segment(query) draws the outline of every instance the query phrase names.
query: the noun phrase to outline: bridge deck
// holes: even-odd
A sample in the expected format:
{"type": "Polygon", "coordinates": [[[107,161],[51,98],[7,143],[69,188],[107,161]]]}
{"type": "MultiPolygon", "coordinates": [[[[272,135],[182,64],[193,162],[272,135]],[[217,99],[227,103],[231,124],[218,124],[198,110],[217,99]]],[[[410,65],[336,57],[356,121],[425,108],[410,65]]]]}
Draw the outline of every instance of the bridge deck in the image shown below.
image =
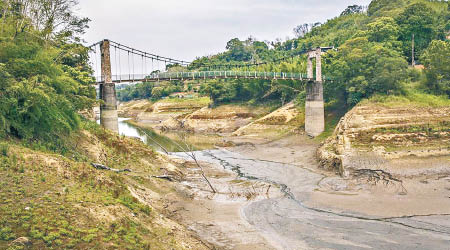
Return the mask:
{"type": "MultiPolygon", "coordinates": [[[[203,71],[201,72],[169,72],[145,75],[138,75],[134,74],[124,75],[113,75],[113,82],[117,83],[124,82],[148,82],[169,81],[190,80],[213,79],[273,79],[288,80],[311,81],[315,79],[307,78],[306,74],[298,73],[270,72],[260,72],[238,71],[203,71]]],[[[98,76],[96,80],[98,84],[103,81],[98,76]]]]}

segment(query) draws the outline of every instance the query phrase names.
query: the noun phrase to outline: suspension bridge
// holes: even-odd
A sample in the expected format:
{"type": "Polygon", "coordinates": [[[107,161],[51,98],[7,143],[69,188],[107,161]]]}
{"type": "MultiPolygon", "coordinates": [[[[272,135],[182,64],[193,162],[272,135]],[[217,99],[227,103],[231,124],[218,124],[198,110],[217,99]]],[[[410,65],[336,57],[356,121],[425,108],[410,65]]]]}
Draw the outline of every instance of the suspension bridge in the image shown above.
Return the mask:
{"type": "MultiPolygon", "coordinates": [[[[177,81],[216,79],[265,79],[303,81],[307,82],[306,87],[306,98],[305,131],[312,136],[316,136],[324,131],[324,123],[323,80],[322,72],[321,55],[333,47],[322,47],[307,51],[303,51],[298,54],[307,54],[307,73],[245,71],[239,70],[244,67],[249,68],[274,62],[264,62],[248,64],[234,64],[218,65],[196,64],[196,68],[208,69],[204,71],[186,71],[192,62],[161,56],[130,47],[110,40],[103,40],[90,46],[90,56],[95,72],[100,72],[101,76],[96,76],[96,82],[100,87],[100,97],[103,101],[101,105],[101,123],[105,128],[118,132],[118,124],[117,105],[115,83],[140,82],[177,81]],[[316,73],[314,77],[313,60],[316,59],[316,73]],[[167,68],[174,68],[181,70],[167,72],[167,68]],[[222,69],[226,70],[211,71],[210,69],[222,69]]],[[[292,56],[275,60],[279,62],[294,57],[292,56]]]]}

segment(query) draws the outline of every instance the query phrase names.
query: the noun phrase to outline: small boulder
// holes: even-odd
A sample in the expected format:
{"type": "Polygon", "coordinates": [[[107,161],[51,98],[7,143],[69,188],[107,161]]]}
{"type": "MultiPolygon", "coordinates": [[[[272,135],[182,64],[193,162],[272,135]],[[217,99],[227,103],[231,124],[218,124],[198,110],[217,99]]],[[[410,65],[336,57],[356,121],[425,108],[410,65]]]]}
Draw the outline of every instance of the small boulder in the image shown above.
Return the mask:
{"type": "Polygon", "coordinates": [[[25,237],[21,237],[19,238],[18,238],[12,242],[11,243],[10,245],[13,246],[31,246],[32,244],[31,240],[29,238],[25,237]]]}

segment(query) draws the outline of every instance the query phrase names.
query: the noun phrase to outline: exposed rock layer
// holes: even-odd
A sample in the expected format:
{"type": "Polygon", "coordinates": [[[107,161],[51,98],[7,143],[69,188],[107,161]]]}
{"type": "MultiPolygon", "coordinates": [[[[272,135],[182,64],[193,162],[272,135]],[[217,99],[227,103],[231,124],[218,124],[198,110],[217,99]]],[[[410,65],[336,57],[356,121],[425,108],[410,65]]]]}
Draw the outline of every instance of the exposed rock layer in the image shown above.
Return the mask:
{"type": "Polygon", "coordinates": [[[450,107],[433,108],[401,107],[385,107],[381,105],[365,104],[356,107],[346,114],[339,123],[332,137],[327,140],[319,149],[317,154],[322,166],[337,170],[344,175],[359,169],[375,169],[384,170],[396,175],[409,176],[424,174],[434,174],[450,172],[450,107]]]}

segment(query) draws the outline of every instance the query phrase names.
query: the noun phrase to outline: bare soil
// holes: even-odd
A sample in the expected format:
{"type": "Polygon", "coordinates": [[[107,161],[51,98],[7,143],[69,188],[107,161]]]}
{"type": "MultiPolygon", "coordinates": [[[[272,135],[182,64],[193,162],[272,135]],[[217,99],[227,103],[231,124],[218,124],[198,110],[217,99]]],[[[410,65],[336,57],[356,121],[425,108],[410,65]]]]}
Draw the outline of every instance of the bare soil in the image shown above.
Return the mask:
{"type": "MultiPolygon", "coordinates": [[[[450,175],[425,176],[401,179],[402,183],[376,183],[364,177],[343,179],[336,174],[319,168],[315,156],[318,143],[300,134],[273,141],[254,140],[250,138],[240,138],[240,146],[232,148],[198,152],[198,156],[207,170],[207,174],[215,187],[221,191],[214,196],[194,170],[177,191],[185,195],[184,199],[176,199],[170,207],[174,217],[199,235],[204,241],[224,249],[361,249],[365,248],[388,249],[412,249],[418,246],[426,247],[421,249],[446,249],[450,241],[450,175]],[[255,188],[256,196],[249,199],[244,196],[236,197],[232,193],[246,193],[246,187],[256,185],[261,188],[255,188]],[[392,236],[391,230],[398,232],[392,236]],[[269,193],[265,192],[270,185],[269,193]]],[[[189,164],[185,164],[186,170],[191,168],[189,164]]]]}

